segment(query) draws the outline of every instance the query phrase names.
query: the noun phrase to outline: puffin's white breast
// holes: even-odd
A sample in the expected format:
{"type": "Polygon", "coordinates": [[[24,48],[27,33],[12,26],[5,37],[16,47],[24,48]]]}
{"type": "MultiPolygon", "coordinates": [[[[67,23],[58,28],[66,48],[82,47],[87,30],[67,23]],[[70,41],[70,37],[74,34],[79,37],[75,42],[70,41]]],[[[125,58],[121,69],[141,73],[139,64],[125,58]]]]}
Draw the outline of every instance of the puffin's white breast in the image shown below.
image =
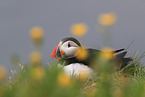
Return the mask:
{"type": "Polygon", "coordinates": [[[87,66],[83,64],[78,63],[74,63],[66,66],[64,66],[64,70],[67,74],[67,75],[75,77],[78,77],[81,73],[81,75],[83,74],[85,74],[83,75],[88,74],[88,77],[91,78],[91,77],[94,73],[92,69],[87,66]]]}

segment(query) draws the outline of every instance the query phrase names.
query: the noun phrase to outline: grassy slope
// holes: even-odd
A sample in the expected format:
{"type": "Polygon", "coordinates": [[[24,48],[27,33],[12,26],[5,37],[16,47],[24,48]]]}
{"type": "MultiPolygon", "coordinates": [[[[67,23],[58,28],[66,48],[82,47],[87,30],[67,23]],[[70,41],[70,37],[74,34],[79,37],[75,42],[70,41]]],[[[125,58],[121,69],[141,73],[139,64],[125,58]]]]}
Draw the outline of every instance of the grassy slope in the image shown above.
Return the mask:
{"type": "Polygon", "coordinates": [[[10,79],[4,79],[0,80],[0,97],[145,97],[144,88],[144,84],[145,84],[144,80],[145,74],[144,66],[140,62],[143,58],[145,56],[145,52],[139,57],[137,57],[136,54],[131,54],[134,59],[134,60],[131,64],[125,67],[125,68],[118,72],[112,73],[101,72],[100,77],[99,79],[91,80],[83,80],[71,79],[66,76],[62,73],[62,69],[56,67],[55,63],[51,63],[51,67],[46,66],[45,68],[41,66],[31,66],[27,67],[27,65],[31,65],[29,64],[25,65],[25,68],[19,67],[18,68],[17,72],[12,74],[9,78],[10,79]]]}

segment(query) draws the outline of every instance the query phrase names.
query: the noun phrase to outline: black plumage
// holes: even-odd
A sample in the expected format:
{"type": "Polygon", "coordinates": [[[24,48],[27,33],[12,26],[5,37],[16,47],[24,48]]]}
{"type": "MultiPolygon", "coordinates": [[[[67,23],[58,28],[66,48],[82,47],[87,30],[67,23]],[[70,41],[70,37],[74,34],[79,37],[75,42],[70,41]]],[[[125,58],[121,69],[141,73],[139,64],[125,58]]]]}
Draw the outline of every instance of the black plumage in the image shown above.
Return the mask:
{"type": "MultiPolygon", "coordinates": [[[[81,60],[79,60],[75,57],[70,58],[66,59],[59,59],[59,63],[66,65],[68,65],[72,63],[81,63],[90,67],[93,65],[94,65],[95,62],[97,62],[99,56],[102,51],[94,49],[85,49],[88,51],[88,55],[85,59],[81,60]]],[[[128,62],[132,61],[132,58],[131,57],[125,58],[124,56],[128,53],[126,51],[122,52],[121,51],[125,50],[123,49],[118,49],[120,50],[115,50],[114,53],[115,54],[117,55],[113,55],[116,57],[112,60],[116,62],[116,66],[117,64],[120,69],[121,69],[128,64],[130,63],[128,62]],[[120,52],[122,53],[119,53],[120,52]],[[120,54],[117,54],[118,53],[120,54]]]]}
{"type": "MultiPolygon", "coordinates": [[[[68,56],[62,57],[60,49],[61,49],[59,45],[57,48],[57,49],[56,53],[57,52],[56,56],[59,57],[59,63],[61,64],[68,65],[72,63],[81,63],[90,67],[91,67],[92,64],[98,60],[100,55],[102,51],[94,49],[84,49],[87,50],[88,54],[86,58],[82,60],[79,60],[76,56],[70,57],[68,56]]],[[[126,59],[125,55],[127,54],[127,50],[126,52],[125,49],[117,49],[119,50],[111,51],[114,57],[112,60],[109,61],[113,61],[121,68],[122,68],[131,62],[129,61],[132,61],[132,58],[131,57],[127,57],[126,59]]],[[[69,38],[65,38],[61,40],[61,44],[62,46],[65,42],[69,41],[72,41],[77,44],[78,47],[81,47],[81,45],[78,40],[72,37],[67,37],[69,38]]],[[[71,47],[71,46],[68,42],[68,48],[71,47]]],[[[109,52],[108,50],[107,52],[109,52]]]]}

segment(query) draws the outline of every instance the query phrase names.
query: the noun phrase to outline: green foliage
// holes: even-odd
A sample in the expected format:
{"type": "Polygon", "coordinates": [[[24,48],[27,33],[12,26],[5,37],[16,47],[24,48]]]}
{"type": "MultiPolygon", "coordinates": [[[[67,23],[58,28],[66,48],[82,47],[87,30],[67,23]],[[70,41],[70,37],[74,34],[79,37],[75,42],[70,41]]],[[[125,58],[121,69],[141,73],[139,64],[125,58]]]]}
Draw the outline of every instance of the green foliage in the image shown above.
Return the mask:
{"type": "Polygon", "coordinates": [[[81,93],[78,87],[79,87],[78,83],[76,86],[76,82],[71,83],[71,85],[69,86],[63,87],[58,84],[57,79],[59,73],[62,72],[62,69],[55,66],[48,68],[44,68],[40,66],[36,67],[27,67],[19,73],[19,76],[18,79],[15,75],[16,80],[15,81],[9,80],[9,85],[6,85],[3,94],[2,92],[0,97],[59,97],[74,97],[80,95],[81,93]],[[40,75],[36,73],[42,73],[43,71],[44,73],[40,75]]]}
{"type": "Polygon", "coordinates": [[[144,54],[139,57],[137,57],[133,56],[134,60],[130,65],[122,70],[123,71],[112,73],[108,73],[105,71],[100,72],[99,78],[98,78],[94,80],[90,80],[80,81],[81,80],[71,78],[68,80],[69,79],[64,77],[67,77],[63,75],[59,75],[64,71],[60,67],[58,68],[56,64],[58,63],[53,63],[49,66],[44,67],[40,65],[36,66],[31,66],[31,64],[26,64],[23,69],[21,64],[20,66],[17,72],[13,72],[10,76],[9,79],[4,79],[0,80],[0,97],[143,97],[145,96],[144,89],[144,83],[145,85],[144,79],[145,75],[144,68],[141,63],[141,60],[144,56],[144,54]],[[59,80],[63,80],[60,83],[59,80]],[[62,78],[62,79],[59,78],[63,77],[62,78]]]}
{"type": "Polygon", "coordinates": [[[135,76],[139,77],[137,76],[144,77],[145,75],[144,64],[141,63],[141,61],[145,56],[145,52],[143,53],[141,54],[143,55],[137,56],[137,53],[131,54],[132,59],[133,57],[133,62],[132,62],[122,69],[121,72],[126,74],[129,75],[135,76]]]}

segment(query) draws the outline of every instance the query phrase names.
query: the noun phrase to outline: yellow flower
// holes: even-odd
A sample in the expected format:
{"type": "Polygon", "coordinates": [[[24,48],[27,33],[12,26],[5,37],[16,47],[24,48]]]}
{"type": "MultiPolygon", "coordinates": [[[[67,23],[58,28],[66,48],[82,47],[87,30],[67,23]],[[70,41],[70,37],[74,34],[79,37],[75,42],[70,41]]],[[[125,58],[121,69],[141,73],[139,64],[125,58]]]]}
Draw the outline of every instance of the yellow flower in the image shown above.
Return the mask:
{"type": "Polygon", "coordinates": [[[30,55],[30,62],[36,64],[36,63],[40,63],[41,61],[41,54],[38,52],[32,52],[30,55]]]}
{"type": "Polygon", "coordinates": [[[41,40],[43,37],[43,33],[44,35],[43,29],[40,27],[33,27],[30,31],[30,37],[35,40],[41,40]]]}
{"type": "Polygon", "coordinates": [[[45,74],[45,72],[43,68],[41,67],[35,67],[37,68],[33,68],[31,72],[31,75],[33,79],[39,80],[43,78],[45,74]]]}
{"type": "Polygon", "coordinates": [[[79,48],[76,53],[77,54],[76,58],[79,60],[85,60],[88,56],[88,51],[86,50],[87,49],[79,48]]]}
{"type": "Polygon", "coordinates": [[[62,72],[60,73],[59,74],[57,80],[58,80],[58,84],[63,87],[67,87],[71,85],[71,79],[66,73],[62,72]]]}
{"type": "Polygon", "coordinates": [[[117,21],[117,17],[115,13],[107,13],[99,15],[98,20],[100,24],[104,26],[108,26],[112,25],[117,21]]]}
{"type": "Polygon", "coordinates": [[[114,57],[113,53],[114,53],[112,48],[106,47],[104,48],[103,48],[101,53],[101,57],[107,59],[113,59],[114,57]]]}
{"type": "Polygon", "coordinates": [[[5,67],[4,66],[0,66],[0,80],[6,77],[7,71],[5,67]]]}
{"type": "Polygon", "coordinates": [[[88,79],[90,75],[90,72],[85,68],[81,68],[79,71],[79,76],[78,77],[80,78],[78,79],[82,81],[88,79]]]}
{"type": "Polygon", "coordinates": [[[85,35],[88,29],[87,25],[84,23],[81,23],[77,24],[73,24],[71,27],[71,32],[74,36],[81,37],[85,35]]]}

